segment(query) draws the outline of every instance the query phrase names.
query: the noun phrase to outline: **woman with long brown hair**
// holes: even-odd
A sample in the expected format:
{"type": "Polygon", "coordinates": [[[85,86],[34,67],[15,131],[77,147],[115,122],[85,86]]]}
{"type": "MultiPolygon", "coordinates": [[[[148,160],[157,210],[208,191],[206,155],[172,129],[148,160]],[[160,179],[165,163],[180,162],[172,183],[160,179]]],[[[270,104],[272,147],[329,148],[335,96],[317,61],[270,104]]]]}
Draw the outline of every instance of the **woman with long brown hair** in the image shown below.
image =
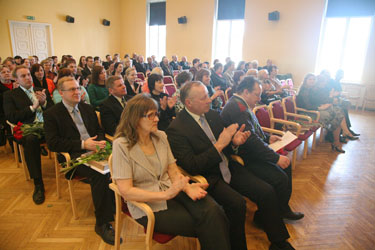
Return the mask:
{"type": "Polygon", "coordinates": [[[224,213],[207,193],[204,189],[207,188],[207,184],[189,183],[188,178],[181,174],[172,153],[165,133],[157,129],[158,119],[158,104],[147,94],[141,94],[134,97],[127,103],[116,131],[113,146],[113,178],[118,186],[121,194],[128,203],[129,211],[133,218],[143,225],[147,226],[147,218],[144,212],[133,205],[130,201],[145,202],[150,206],[155,216],[155,232],[193,237],[198,237],[202,249],[230,249],[228,226],[227,220],[224,213]]]}
{"type": "Polygon", "coordinates": [[[91,104],[94,108],[97,108],[109,95],[108,89],[107,89],[105,85],[106,77],[106,71],[103,66],[94,66],[92,72],[92,77],[91,82],[87,88],[87,92],[88,92],[91,104]]]}

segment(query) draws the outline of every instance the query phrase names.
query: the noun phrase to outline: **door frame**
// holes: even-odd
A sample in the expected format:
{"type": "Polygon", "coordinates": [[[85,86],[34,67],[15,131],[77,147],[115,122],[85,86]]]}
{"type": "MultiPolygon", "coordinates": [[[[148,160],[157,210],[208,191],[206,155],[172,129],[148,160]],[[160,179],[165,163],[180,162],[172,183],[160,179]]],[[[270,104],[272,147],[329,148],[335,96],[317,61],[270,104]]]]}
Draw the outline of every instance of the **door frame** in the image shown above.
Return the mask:
{"type": "MultiPolygon", "coordinates": [[[[25,24],[31,24],[29,25],[35,24],[44,25],[47,27],[48,27],[51,53],[50,57],[54,55],[54,51],[52,35],[52,25],[47,23],[31,22],[22,21],[8,20],[9,28],[10,32],[10,36],[12,47],[12,52],[13,58],[15,55],[16,47],[15,42],[13,29],[13,25],[16,24],[20,23],[25,24]]],[[[47,35],[48,37],[48,34],[47,35]]]]}

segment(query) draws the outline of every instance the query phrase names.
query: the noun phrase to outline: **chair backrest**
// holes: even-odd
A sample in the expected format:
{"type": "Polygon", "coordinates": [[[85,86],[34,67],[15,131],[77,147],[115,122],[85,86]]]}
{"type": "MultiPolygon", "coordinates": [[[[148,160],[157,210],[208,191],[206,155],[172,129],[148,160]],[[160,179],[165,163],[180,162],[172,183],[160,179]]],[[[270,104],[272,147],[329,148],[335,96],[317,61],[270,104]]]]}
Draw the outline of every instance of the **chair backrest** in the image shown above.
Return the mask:
{"type": "Polygon", "coordinates": [[[173,84],[174,82],[173,83],[173,78],[170,76],[164,76],[163,79],[164,84],[173,84]]]}
{"type": "Polygon", "coordinates": [[[256,116],[261,127],[271,128],[271,121],[269,111],[267,106],[266,105],[262,105],[254,108],[253,111],[256,116]]]}
{"type": "Polygon", "coordinates": [[[229,100],[233,95],[232,89],[231,88],[227,88],[225,91],[225,94],[226,100],[229,100]]]}
{"type": "Polygon", "coordinates": [[[143,72],[137,72],[137,78],[141,79],[143,82],[145,79],[145,74],[144,76],[143,72]]]}
{"type": "Polygon", "coordinates": [[[294,96],[291,96],[283,98],[282,102],[284,107],[284,111],[288,112],[289,113],[296,113],[296,108],[294,98],[294,96]]]}
{"type": "Polygon", "coordinates": [[[285,115],[284,110],[282,104],[280,100],[276,100],[278,101],[274,101],[269,104],[269,107],[270,115],[273,119],[274,118],[285,120],[285,115]]]}
{"type": "Polygon", "coordinates": [[[99,111],[95,111],[97,116],[98,122],[101,128],[102,128],[101,118],[100,113],[99,111]]]}
{"type": "Polygon", "coordinates": [[[175,85],[173,84],[166,84],[164,85],[166,93],[171,97],[176,91],[177,89],[175,85]]]}

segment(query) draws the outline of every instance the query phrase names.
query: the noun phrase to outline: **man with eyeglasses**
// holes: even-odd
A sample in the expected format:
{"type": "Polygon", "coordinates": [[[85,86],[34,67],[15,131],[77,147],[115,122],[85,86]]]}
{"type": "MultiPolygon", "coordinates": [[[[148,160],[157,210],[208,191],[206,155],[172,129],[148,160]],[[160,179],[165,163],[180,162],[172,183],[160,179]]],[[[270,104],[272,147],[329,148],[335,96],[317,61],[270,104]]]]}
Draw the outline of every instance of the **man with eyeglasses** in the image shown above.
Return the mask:
{"type": "MultiPolygon", "coordinates": [[[[84,103],[80,102],[81,94],[81,87],[73,77],[63,77],[58,82],[57,87],[59,92],[62,97],[62,101],[49,110],[44,115],[44,126],[47,144],[50,149],[55,152],[68,152],[72,159],[76,158],[89,151],[96,151],[97,147],[104,148],[106,143],[103,132],[99,125],[96,113],[92,106],[84,103]]],[[[72,178],[76,175],[87,178],[91,186],[92,195],[95,211],[96,220],[95,231],[108,244],[114,245],[114,238],[115,234],[110,222],[114,220],[113,215],[114,211],[114,193],[109,189],[110,179],[109,174],[104,175],[84,165],[80,165],[66,174],[66,178],[72,178]]]]}
{"type": "MultiPolygon", "coordinates": [[[[6,119],[13,124],[17,124],[18,122],[25,123],[43,122],[43,112],[53,106],[53,102],[51,99],[49,94],[46,94],[46,90],[38,87],[33,87],[32,78],[28,67],[22,65],[18,65],[13,72],[13,77],[17,79],[19,86],[20,87],[4,93],[3,106],[6,119]]],[[[33,200],[35,204],[41,204],[45,201],[44,190],[41,167],[41,150],[40,145],[41,141],[36,135],[27,135],[22,138],[21,142],[23,146],[26,164],[31,178],[34,182],[35,187],[33,194],[33,200]]]]}

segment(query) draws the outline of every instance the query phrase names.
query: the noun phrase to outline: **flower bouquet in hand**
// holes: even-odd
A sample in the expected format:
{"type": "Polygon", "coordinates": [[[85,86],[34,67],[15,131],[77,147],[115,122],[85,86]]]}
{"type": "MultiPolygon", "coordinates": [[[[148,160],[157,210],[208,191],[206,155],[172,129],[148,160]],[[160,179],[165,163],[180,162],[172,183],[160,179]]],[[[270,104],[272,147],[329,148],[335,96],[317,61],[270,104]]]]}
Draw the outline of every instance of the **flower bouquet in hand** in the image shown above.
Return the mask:
{"type": "Polygon", "coordinates": [[[13,135],[16,140],[19,141],[25,136],[30,135],[34,135],[38,137],[38,139],[42,139],[43,138],[45,134],[43,124],[43,122],[36,122],[29,124],[24,124],[20,122],[18,122],[16,126],[13,129],[13,135]]]}
{"type": "MultiPolygon", "coordinates": [[[[72,170],[75,171],[75,168],[80,165],[95,161],[95,162],[99,162],[107,160],[112,152],[112,145],[108,142],[106,142],[106,146],[105,147],[101,149],[97,146],[97,148],[96,152],[93,151],[82,155],[81,157],[74,159],[71,160],[69,166],[67,166],[67,163],[62,163],[63,168],[59,170],[62,173],[66,173],[72,170]]],[[[74,172],[72,172],[70,179],[74,176],[74,172]]]]}

